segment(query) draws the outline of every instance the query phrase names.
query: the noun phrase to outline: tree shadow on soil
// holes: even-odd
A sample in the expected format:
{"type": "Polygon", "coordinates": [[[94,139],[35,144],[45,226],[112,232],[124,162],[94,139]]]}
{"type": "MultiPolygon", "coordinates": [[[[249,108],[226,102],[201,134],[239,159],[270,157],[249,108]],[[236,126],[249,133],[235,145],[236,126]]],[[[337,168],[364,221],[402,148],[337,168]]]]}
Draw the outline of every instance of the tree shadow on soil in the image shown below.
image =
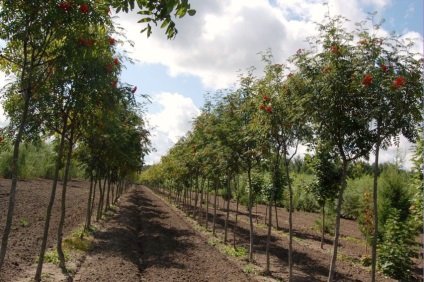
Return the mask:
{"type": "Polygon", "coordinates": [[[137,190],[128,196],[127,200],[120,205],[119,210],[113,217],[107,220],[112,226],[104,230],[95,231],[94,234],[96,241],[92,254],[104,254],[108,257],[117,256],[129,261],[138,267],[140,272],[150,267],[169,268],[175,268],[184,269],[185,265],[178,262],[178,255],[184,253],[194,245],[185,238],[193,236],[193,232],[188,230],[182,230],[164,225],[161,221],[166,220],[169,216],[166,212],[162,211],[159,206],[144,196],[144,191],[137,190]]]}
{"type": "MultiPolygon", "coordinates": [[[[312,258],[306,253],[293,250],[293,258],[294,268],[302,274],[293,273],[293,281],[322,281],[316,277],[327,277],[329,269],[327,265],[323,265],[321,261],[312,258]]],[[[271,256],[276,258],[280,261],[278,263],[281,268],[288,267],[288,245],[286,249],[276,242],[282,239],[273,235],[272,234],[270,252],[271,256]]],[[[245,227],[241,226],[240,221],[237,226],[236,237],[236,245],[243,245],[248,247],[248,245],[250,234],[248,227],[248,223],[242,223],[245,227]]],[[[265,255],[267,236],[254,233],[254,243],[255,241],[254,252],[257,254],[265,255]]],[[[298,232],[294,232],[294,236],[302,240],[305,239],[315,240],[320,242],[320,237],[298,232]]],[[[217,214],[216,223],[218,228],[223,231],[225,224],[225,215],[221,214],[217,214]]],[[[356,282],[357,280],[339,273],[337,273],[337,281],[356,282]]],[[[231,241],[233,237],[232,231],[235,222],[233,219],[229,219],[228,223],[229,229],[229,237],[231,241]]],[[[208,216],[211,221],[213,218],[213,214],[209,214],[208,216]]],[[[331,244],[330,239],[325,241],[331,244]]],[[[330,262],[330,256],[327,261],[330,262]]]]}

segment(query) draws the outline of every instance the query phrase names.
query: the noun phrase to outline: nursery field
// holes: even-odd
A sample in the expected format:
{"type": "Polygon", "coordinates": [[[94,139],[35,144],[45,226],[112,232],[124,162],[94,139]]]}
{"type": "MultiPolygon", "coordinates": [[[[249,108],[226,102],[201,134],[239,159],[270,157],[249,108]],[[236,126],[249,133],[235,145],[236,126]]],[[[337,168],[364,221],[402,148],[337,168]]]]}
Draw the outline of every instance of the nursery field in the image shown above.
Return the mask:
{"type": "MultiPolygon", "coordinates": [[[[69,277],[61,276],[58,267],[46,266],[43,277],[43,281],[117,281],[287,281],[287,257],[288,235],[287,212],[283,209],[278,209],[279,228],[273,230],[271,253],[271,276],[261,275],[265,262],[266,227],[264,223],[265,206],[260,205],[254,209],[255,221],[255,248],[254,263],[249,264],[242,251],[238,258],[231,255],[228,247],[224,247],[221,240],[225,218],[224,203],[220,198],[216,225],[218,237],[214,237],[205,228],[201,227],[169,201],[168,195],[140,186],[135,186],[120,199],[116,209],[97,225],[98,229],[94,232],[93,249],[77,258],[72,258],[74,267],[69,277]]],[[[36,180],[19,182],[14,223],[5,264],[0,274],[0,281],[29,281],[35,272],[35,266],[44,224],[45,209],[50,194],[51,180],[36,180]]],[[[313,226],[319,215],[311,213],[294,212],[294,281],[326,281],[331,249],[331,237],[327,235],[324,249],[320,249],[320,233],[313,226]]],[[[362,255],[366,253],[364,241],[355,221],[342,220],[338,267],[336,281],[369,281],[370,269],[362,266],[359,261],[362,255]]],[[[70,181],[69,186],[65,236],[73,230],[80,228],[84,219],[89,183],[85,181],[70,181]]],[[[241,206],[235,238],[237,246],[247,248],[249,238],[247,210],[241,206]]],[[[0,222],[4,223],[8,196],[9,180],[0,179],[0,222]]],[[[59,200],[55,203],[48,246],[54,248],[59,212],[59,200]]],[[[233,227],[234,219],[231,215],[228,246],[233,246],[233,227]]],[[[209,207],[209,230],[212,226],[213,209],[209,207]]],[[[378,274],[378,281],[396,281],[378,274]]],[[[417,261],[416,274],[422,273],[421,262],[417,261]]],[[[205,212],[199,221],[204,226],[205,212]]],[[[235,212],[235,203],[231,202],[230,208],[235,212]]]]}

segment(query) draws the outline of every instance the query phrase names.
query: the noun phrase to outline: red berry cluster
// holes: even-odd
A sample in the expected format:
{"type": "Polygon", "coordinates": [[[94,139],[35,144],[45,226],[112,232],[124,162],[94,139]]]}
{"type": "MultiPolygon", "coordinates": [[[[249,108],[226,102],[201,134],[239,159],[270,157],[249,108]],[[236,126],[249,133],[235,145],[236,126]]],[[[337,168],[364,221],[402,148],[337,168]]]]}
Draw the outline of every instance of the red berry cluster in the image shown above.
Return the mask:
{"type": "MultiPolygon", "coordinates": [[[[259,108],[259,109],[263,111],[265,110],[269,113],[272,113],[272,106],[268,104],[266,107],[264,104],[261,104],[259,108]]],[[[270,101],[270,97],[268,95],[264,95],[263,98],[264,102],[267,103],[270,101]]]]}

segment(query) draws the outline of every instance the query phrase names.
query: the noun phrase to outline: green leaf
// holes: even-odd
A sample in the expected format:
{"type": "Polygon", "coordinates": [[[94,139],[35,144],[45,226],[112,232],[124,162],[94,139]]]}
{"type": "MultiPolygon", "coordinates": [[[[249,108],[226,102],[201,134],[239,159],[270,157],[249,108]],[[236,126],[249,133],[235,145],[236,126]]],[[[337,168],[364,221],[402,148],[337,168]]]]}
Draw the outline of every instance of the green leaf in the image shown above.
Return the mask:
{"type": "Polygon", "coordinates": [[[191,9],[187,11],[190,16],[194,16],[196,14],[196,10],[192,9],[191,9]]]}
{"type": "Polygon", "coordinates": [[[169,24],[170,20],[171,19],[167,19],[162,23],[161,28],[167,27],[166,26],[169,24]]]}
{"type": "Polygon", "coordinates": [[[144,18],[140,20],[139,19],[138,23],[143,23],[150,22],[153,20],[150,18],[144,18]]]}

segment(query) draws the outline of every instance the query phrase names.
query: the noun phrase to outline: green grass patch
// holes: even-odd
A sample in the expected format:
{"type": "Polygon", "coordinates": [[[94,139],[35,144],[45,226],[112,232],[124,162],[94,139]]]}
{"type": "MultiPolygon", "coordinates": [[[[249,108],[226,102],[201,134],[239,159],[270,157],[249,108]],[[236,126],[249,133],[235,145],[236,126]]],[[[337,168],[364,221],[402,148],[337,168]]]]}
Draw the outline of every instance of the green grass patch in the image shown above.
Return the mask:
{"type": "Polygon", "coordinates": [[[247,259],[248,255],[248,251],[247,250],[244,246],[240,246],[235,248],[231,246],[223,245],[221,246],[220,247],[221,251],[226,255],[228,255],[234,257],[243,259],[247,259]]]}
{"type": "Polygon", "coordinates": [[[256,267],[256,266],[251,263],[250,263],[246,264],[246,265],[243,270],[246,274],[261,275],[262,271],[256,267]]]}
{"type": "MultiPolygon", "coordinates": [[[[45,252],[44,257],[44,262],[47,263],[51,263],[57,265],[59,264],[59,260],[57,250],[51,250],[53,251],[49,251],[45,252]]],[[[69,253],[64,250],[65,261],[69,261],[70,257],[69,253]]]]}
{"type": "Polygon", "coordinates": [[[19,225],[22,227],[28,227],[30,224],[28,220],[24,218],[21,218],[19,221],[19,225]]]}

